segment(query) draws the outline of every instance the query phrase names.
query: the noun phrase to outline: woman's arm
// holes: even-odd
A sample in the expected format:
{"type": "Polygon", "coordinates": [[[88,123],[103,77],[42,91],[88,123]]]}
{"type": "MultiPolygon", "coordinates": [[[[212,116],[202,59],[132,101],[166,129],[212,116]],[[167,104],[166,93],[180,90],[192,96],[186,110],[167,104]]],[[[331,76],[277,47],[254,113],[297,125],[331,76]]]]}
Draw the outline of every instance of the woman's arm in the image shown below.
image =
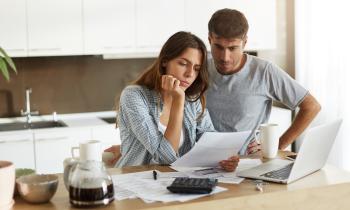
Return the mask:
{"type": "Polygon", "coordinates": [[[196,123],[197,121],[196,134],[196,140],[198,141],[201,136],[206,132],[215,132],[215,129],[212,122],[208,111],[205,109],[203,114],[201,118],[197,118],[199,117],[201,112],[202,112],[201,102],[199,100],[195,102],[194,101],[196,108],[197,116],[196,123]]]}
{"type": "Polygon", "coordinates": [[[165,138],[169,141],[176,153],[178,152],[181,133],[183,124],[184,108],[185,98],[185,94],[184,90],[180,86],[180,81],[174,77],[170,75],[162,75],[162,93],[164,102],[170,101],[171,105],[167,127],[164,133],[165,138]]]}
{"type": "MultiPolygon", "coordinates": [[[[172,163],[178,158],[177,154],[170,143],[158,129],[158,125],[154,120],[154,116],[151,115],[150,111],[156,107],[149,107],[146,97],[142,91],[142,87],[136,86],[126,87],[122,93],[120,101],[120,105],[118,117],[119,120],[118,123],[121,130],[123,126],[126,129],[131,130],[130,136],[132,136],[127,138],[136,138],[145,148],[152,156],[153,159],[159,163],[166,164],[172,163]]],[[[137,156],[137,150],[132,154],[137,156]]],[[[151,106],[156,106],[156,104],[151,104],[151,106]]],[[[128,148],[128,150],[132,150],[132,148],[128,148]]]]}

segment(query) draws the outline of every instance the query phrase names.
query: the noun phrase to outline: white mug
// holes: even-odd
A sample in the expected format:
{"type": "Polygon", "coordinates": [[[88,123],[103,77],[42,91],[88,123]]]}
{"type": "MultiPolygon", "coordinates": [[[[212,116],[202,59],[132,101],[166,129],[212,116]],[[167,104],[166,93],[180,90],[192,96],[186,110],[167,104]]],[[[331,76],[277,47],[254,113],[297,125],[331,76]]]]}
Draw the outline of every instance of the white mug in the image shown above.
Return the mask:
{"type": "Polygon", "coordinates": [[[88,140],[90,141],[81,142],[79,145],[79,147],[72,147],[71,150],[72,158],[77,158],[81,161],[93,160],[96,161],[102,161],[102,156],[101,145],[100,141],[94,140],[88,140]],[[79,150],[79,156],[75,156],[74,152],[75,150],[79,150]]]}
{"type": "Polygon", "coordinates": [[[261,124],[257,130],[255,132],[255,139],[259,142],[261,143],[262,153],[264,158],[274,158],[277,156],[279,141],[279,135],[278,124],[261,124]]]}
{"type": "Polygon", "coordinates": [[[0,209],[10,209],[13,204],[13,198],[15,182],[15,167],[13,163],[8,161],[2,161],[1,159],[0,164],[0,209]]]}

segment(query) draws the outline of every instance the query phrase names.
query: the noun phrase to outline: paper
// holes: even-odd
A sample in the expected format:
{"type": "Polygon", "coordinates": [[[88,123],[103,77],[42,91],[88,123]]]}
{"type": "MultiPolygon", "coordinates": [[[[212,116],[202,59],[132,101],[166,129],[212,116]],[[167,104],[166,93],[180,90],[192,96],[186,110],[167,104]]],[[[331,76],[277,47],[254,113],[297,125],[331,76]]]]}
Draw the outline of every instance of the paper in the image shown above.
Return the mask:
{"type": "Polygon", "coordinates": [[[115,192],[115,199],[120,200],[126,199],[139,198],[143,200],[144,202],[149,203],[157,201],[165,202],[169,202],[178,201],[183,202],[194,199],[213,194],[221,192],[228,190],[222,187],[216,186],[210,194],[178,194],[172,193],[165,188],[170,185],[174,179],[169,177],[184,175],[182,172],[157,172],[161,178],[154,180],[152,175],[152,171],[143,171],[145,172],[129,173],[130,174],[112,175],[115,192]]]}
{"type": "Polygon", "coordinates": [[[221,160],[225,160],[233,155],[237,155],[240,150],[251,133],[251,131],[246,131],[242,132],[232,132],[228,133],[218,132],[208,132],[204,133],[195,146],[187,153],[181,157],[171,164],[172,166],[195,167],[213,167],[218,166],[218,164],[221,160]]]}
{"type": "Polygon", "coordinates": [[[234,172],[228,172],[218,167],[211,168],[205,167],[184,167],[170,166],[175,170],[181,172],[185,174],[190,177],[199,178],[215,178],[219,180],[217,181],[221,183],[240,184],[244,179],[245,178],[238,177],[236,174],[237,172],[251,168],[261,164],[262,163],[260,159],[240,159],[239,165],[238,166],[234,172]]]}

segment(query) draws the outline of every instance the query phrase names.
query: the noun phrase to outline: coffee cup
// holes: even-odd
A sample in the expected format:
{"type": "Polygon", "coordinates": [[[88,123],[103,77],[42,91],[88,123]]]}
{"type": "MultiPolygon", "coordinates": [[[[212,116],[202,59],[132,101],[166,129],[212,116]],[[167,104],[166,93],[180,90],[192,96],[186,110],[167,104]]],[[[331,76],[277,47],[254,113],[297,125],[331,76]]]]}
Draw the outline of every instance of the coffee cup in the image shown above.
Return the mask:
{"type": "Polygon", "coordinates": [[[13,204],[13,198],[15,182],[15,167],[13,163],[8,161],[0,161],[0,209],[10,209],[13,204]]]}
{"type": "Polygon", "coordinates": [[[102,156],[101,145],[100,141],[94,140],[88,140],[90,141],[81,142],[79,145],[79,147],[72,147],[71,150],[72,158],[79,159],[79,161],[86,161],[90,160],[97,161],[102,161],[102,156]],[[74,152],[76,150],[80,151],[79,152],[79,156],[76,156],[74,152]]]}
{"type": "Polygon", "coordinates": [[[255,138],[257,141],[261,143],[261,147],[262,153],[264,158],[274,158],[277,156],[279,141],[279,135],[278,124],[261,124],[257,130],[255,132],[255,138]]]}

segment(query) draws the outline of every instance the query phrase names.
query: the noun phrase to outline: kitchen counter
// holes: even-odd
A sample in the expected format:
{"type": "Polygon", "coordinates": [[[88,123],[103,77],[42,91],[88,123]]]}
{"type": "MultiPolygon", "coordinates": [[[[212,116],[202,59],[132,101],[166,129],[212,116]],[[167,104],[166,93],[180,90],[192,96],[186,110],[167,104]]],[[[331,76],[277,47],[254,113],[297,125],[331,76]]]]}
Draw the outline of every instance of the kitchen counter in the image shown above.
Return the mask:
{"type": "MultiPolygon", "coordinates": [[[[107,122],[101,119],[101,118],[105,118],[116,117],[116,112],[114,111],[104,111],[102,112],[77,113],[67,114],[57,114],[57,120],[62,121],[68,126],[66,127],[61,127],[63,128],[67,128],[67,127],[71,128],[91,126],[106,125],[111,124],[107,122]]],[[[8,123],[25,122],[27,118],[23,117],[16,117],[12,118],[0,118],[0,127],[2,123],[8,123]]],[[[38,116],[32,116],[32,120],[33,122],[42,121],[52,121],[53,119],[53,115],[42,115],[38,116]]],[[[28,132],[28,130],[13,130],[11,131],[2,131],[1,130],[0,135],[5,134],[17,133],[22,132],[28,132]]],[[[60,127],[57,127],[53,128],[42,128],[39,130],[56,129],[60,129],[60,127]]],[[[38,130],[40,129],[35,129],[38,130]]]]}
{"type": "MultiPolygon", "coordinates": [[[[98,209],[104,209],[108,210],[115,209],[119,210],[140,209],[158,209],[162,210],[171,209],[181,210],[194,209],[208,210],[215,209],[267,209],[309,209],[321,210],[338,209],[350,209],[350,203],[349,197],[350,191],[350,173],[339,169],[330,165],[326,165],[323,169],[293,183],[286,185],[271,183],[264,186],[264,192],[256,191],[252,181],[247,179],[238,185],[232,184],[218,184],[228,189],[228,191],[183,203],[179,202],[163,203],[158,202],[147,204],[139,199],[130,199],[119,201],[115,201],[109,205],[98,209]]],[[[69,195],[63,184],[62,175],[59,175],[60,178],[58,190],[53,198],[49,203],[37,205],[29,204],[18,197],[15,200],[15,204],[12,210],[64,210],[75,209],[69,205],[69,195]]],[[[171,169],[165,166],[138,166],[136,167],[115,168],[108,170],[112,174],[128,173],[132,172],[156,169],[160,171],[170,171],[171,169]]]]}

